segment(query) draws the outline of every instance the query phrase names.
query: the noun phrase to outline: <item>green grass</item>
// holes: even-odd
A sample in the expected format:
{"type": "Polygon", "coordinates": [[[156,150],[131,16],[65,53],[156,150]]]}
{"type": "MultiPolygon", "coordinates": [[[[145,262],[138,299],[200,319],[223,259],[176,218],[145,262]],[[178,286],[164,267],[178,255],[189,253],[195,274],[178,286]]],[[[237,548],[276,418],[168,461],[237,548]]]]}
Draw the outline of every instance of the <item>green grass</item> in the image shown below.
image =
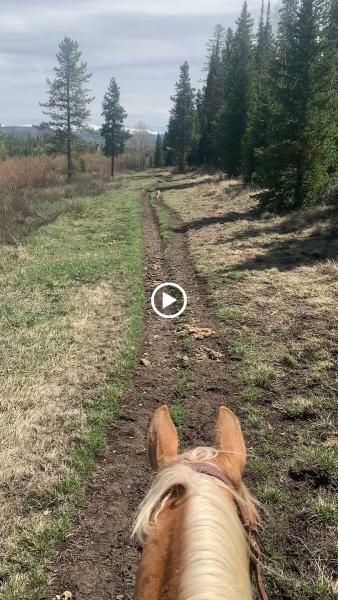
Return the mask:
{"type": "Polygon", "coordinates": [[[170,406],[170,414],[173,421],[175,425],[179,431],[179,433],[184,424],[185,420],[185,408],[183,404],[181,403],[175,403],[170,406]]]}
{"type": "Polygon", "coordinates": [[[326,526],[333,525],[336,523],[338,515],[338,501],[337,497],[331,497],[327,495],[320,495],[313,500],[310,506],[310,513],[313,518],[320,523],[326,526]]]}
{"type": "Polygon", "coordinates": [[[248,386],[243,390],[242,394],[244,399],[245,400],[249,402],[254,402],[260,399],[262,395],[262,391],[258,388],[253,386],[248,386]]]}
{"type": "Polygon", "coordinates": [[[231,271],[227,273],[227,279],[238,282],[242,281],[247,278],[247,273],[243,271],[231,271]]]}
{"type": "MultiPolygon", "coordinates": [[[[89,398],[89,390],[81,404],[87,418],[75,422],[71,405],[66,407],[55,437],[65,454],[59,455],[60,471],[51,485],[20,486],[12,481],[16,510],[20,510],[19,516],[6,524],[6,539],[2,538],[2,560],[0,568],[1,600],[35,600],[44,596],[47,582],[46,570],[58,544],[65,540],[71,530],[72,520],[82,505],[87,483],[93,472],[96,457],[105,440],[105,426],[120,416],[119,399],[132,384],[131,375],[142,333],[144,304],[142,280],[143,258],[142,203],[140,184],[136,177],[125,180],[125,185],[109,194],[84,200],[81,214],[67,214],[31,235],[25,241],[25,261],[19,262],[13,248],[2,249],[0,277],[0,341],[2,350],[4,386],[17,388],[16,405],[8,404],[7,412],[13,410],[15,415],[22,409],[23,420],[33,406],[34,397],[30,398],[30,389],[41,379],[50,385],[69,354],[78,343],[71,326],[75,318],[93,322],[94,330],[98,329],[96,299],[93,308],[86,298],[92,294],[94,299],[96,286],[103,283],[110,286],[112,298],[116,297],[120,312],[114,314],[114,305],[107,304],[107,321],[120,320],[119,335],[116,358],[106,369],[106,373],[89,398]]],[[[48,463],[47,454],[37,454],[37,461],[47,473],[52,468],[48,463]]],[[[41,411],[43,429],[36,436],[54,435],[41,411]]],[[[84,336],[79,339],[92,352],[93,338],[84,336]]],[[[63,386],[75,386],[65,371],[63,386]]],[[[26,450],[31,454],[37,451],[33,445],[26,450]]]]}
{"type": "Polygon", "coordinates": [[[190,379],[190,375],[188,369],[180,371],[177,377],[175,385],[174,390],[175,395],[180,398],[184,398],[187,396],[188,392],[194,389],[194,385],[190,379]]]}
{"type": "Polygon", "coordinates": [[[312,481],[316,484],[327,484],[338,470],[338,451],[334,448],[327,448],[319,445],[313,448],[304,448],[291,462],[289,471],[292,477],[296,479],[308,479],[312,481]]]}
{"type": "Polygon", "coordinates": [[[166,211],[160,205],[155,205],[155,209],[157,217],[159,222],[160,234],[163,241],[166,246],[170,244],[172,237],[171,221],[166,211]]]}
{"type": "Polygon", "coordinates": [[[289,419],[293,420],[295,419],[304,420],[313,418],[320,416],[321,410],[330,410],[335,408],[335,401],[331,398],[327,398],[320,396],[314,396],[304,397],[298,395],[287,399],[279,403],[278,407],[283,414],[289,419]]]}
{"type": "Polygon", "coordinates": [[[243,343],[239,341],[235,341],[231,343],[230,348],[232,355],[237,358],[241,358],[244,357],[246,352],[245,347],[243,343]]]}
{"type": "Polygon", "coordinates": [[[263,418],[259,409],[251,405],[247,405],[246,407],[242,409],[242,419],[246,426],[255,429],[262,429],[264,422],[263,418]]]}
{"type": "Polygon", "coordinates": [[[220,309],[219,308],[218,314],[219,318],[224,322],[234,321],[238,321],[241,317],[241,310],[237,308],[229,307],[224,307],[220,309]]]}
{"type": "Polygon", "coordinates": [[[266,387],[277,378],[278,373],[276,368],[272,365],[264,364],[260,364],[256,365],[252,365],[249,369],[244,371],[242,375],[242,382],[247,385],[251,387],[266,387]]]}

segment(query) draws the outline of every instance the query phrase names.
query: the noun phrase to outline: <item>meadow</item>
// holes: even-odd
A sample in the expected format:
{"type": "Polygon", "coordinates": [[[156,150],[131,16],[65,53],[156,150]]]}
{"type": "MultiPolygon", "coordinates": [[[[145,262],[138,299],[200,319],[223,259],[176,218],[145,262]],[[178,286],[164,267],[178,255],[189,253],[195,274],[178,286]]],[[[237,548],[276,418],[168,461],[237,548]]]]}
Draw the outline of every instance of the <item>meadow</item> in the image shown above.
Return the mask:
{"type": "Polygon", "coordinates": [[[338,288],[337,245],[337,208],[328,205],[285,214],[262,213],[257,207],[256,190],[244,187],[241,181],[195,174],[191,176],[177,176],[161,187],[165,204],[179,215],[188,238],[190,254],[198,274],[208,287],[211,302],[227,344],[226,393],[241,420],[249,446],[248,482],[264,509],[264,548],[271,598],[321,599],[334,597],[334,563],[336,536],[335,527],[338,511],[336,491],[338,458],[336,431],[337,405],[336,401],[337,317],[336,305],[338,288]]]}
{"type": "MultiPolygon", "coordinates": [[[[130,377],[142,332],[143,295],[142,282],[142,267],[143,261],[141,189],[138,177],[118,179],[101,195],[77,198],[51,222],[45,221],[15,244],[2,243],[0,251],[0,341],[1,345],[0,376],[1,383],[0,426],[3,433],[0,444],[1,464],[1,481],[0,540],[2,551],[0,578],[2,583],[1,598],[26,600],[40,598],[47,581],[46,569],[57,545],[68,535],[72,518],[82,504],[85,485],[94,469],[94,460],[104,440],[104,427],[119,415],[118,399],[130,384],[130,377]]],[[[53,169],[45,173],[50,161],[39,159],[25,164],[38,165],[41,170],[35,169],[30,183],[42,185],[44,179],[55,175],[53,169]]],[[[36,207],[41,202],[37,190],[36,207]]]]}

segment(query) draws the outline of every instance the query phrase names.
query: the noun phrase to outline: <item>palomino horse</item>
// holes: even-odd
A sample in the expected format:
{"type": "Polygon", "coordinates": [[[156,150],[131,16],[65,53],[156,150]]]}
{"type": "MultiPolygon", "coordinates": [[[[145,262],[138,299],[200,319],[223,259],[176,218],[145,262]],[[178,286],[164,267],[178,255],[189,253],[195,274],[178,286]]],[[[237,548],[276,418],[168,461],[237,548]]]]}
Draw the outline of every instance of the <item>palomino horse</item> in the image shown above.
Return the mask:
{"type": "Polygon", "coordinates": [[[147,495],[140,506],[134,528],[134,535],[144,547],[136,581],[135,600],[249,600],[253,598],[251,576],[255,575],[258,590],[262,600],[267,600],[258,565],[259,549],[253,537],[259,523],[254,503],[241,478],[246,458],[246,449],[238,418],[226,407],[220,407],[215,434],[215,448],[198,448],[178,455],[178,437],[167,406],[162,406],[155,412],[150,425],[148,437],[148,452],[151,465],[158,473],[147,495]]]}

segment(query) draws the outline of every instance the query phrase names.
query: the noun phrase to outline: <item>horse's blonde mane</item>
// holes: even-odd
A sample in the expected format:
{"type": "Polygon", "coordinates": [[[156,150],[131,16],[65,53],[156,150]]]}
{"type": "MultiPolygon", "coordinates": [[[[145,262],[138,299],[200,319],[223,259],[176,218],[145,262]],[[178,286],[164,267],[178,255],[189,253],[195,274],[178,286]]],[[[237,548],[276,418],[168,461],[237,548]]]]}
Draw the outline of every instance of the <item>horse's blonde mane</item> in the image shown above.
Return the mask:
{"type": "Polygon", "coordinates": [[[183,569],[179,587],[179,600],[251,600],[252,596],[249,572],[249,550],[243,527],[234,503],[226,498],[220,488],[224,488],[235,497],[237,502],[246,502],[254,511],[254,502],[243,483],[240,496],[221,481],[191,469],[187,463],[211,462],[219,454],[214,448],[197,448],[180,456],[179,461],[161,470],[156,477],[147,495],[141,504],[134,525],[133,534],[142,544],[155,526],[157,518],[163,509],[174,487],[183,486],[187,497],[187,509],[185,513],[183,555],[183,569]]]}

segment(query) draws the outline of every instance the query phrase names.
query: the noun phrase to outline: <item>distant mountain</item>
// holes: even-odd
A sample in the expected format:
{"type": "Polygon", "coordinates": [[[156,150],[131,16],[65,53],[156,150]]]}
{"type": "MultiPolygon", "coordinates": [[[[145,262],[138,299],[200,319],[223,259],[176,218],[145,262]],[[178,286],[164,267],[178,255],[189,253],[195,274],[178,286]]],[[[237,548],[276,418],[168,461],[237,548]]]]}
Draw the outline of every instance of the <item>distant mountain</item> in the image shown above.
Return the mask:
{"type": "MultiPolygon", "coordinates": [[[[0,131],[5,135],[12,135],[19,138],[23,138],[44,136],[50,134],[50,129],[48,124],[42,123],[41,125],[21,126],[1,126],[0,131]]],[[[102,144],[102,139],[99,130],[91,129],[92,128],[79,131],[77,135],[82,139],[88,142],[92,142],[98,144],[102,144]]]]}
{"type": "MultiPolygon", "coordinates": [[[[47,123],[43,123],[39,125],[15,126],[0,126],[0,131],[5,135],[12,135],[19,138],[37,137],[46,135],[51,131],[47,123]]],[[[83,140],[100,145],[103,143],[99,128],[95,127],[81,130],[76,134],[83,140]]],[[[155,147],[155,144],[157,133],[148,130],[147,132],[151,145],[155,147]]],[[[136,129],[129,128],[129,129],[132,136],[136,129]]],[[[130,140],[126,145],[130,145],[130,140]]]]}

